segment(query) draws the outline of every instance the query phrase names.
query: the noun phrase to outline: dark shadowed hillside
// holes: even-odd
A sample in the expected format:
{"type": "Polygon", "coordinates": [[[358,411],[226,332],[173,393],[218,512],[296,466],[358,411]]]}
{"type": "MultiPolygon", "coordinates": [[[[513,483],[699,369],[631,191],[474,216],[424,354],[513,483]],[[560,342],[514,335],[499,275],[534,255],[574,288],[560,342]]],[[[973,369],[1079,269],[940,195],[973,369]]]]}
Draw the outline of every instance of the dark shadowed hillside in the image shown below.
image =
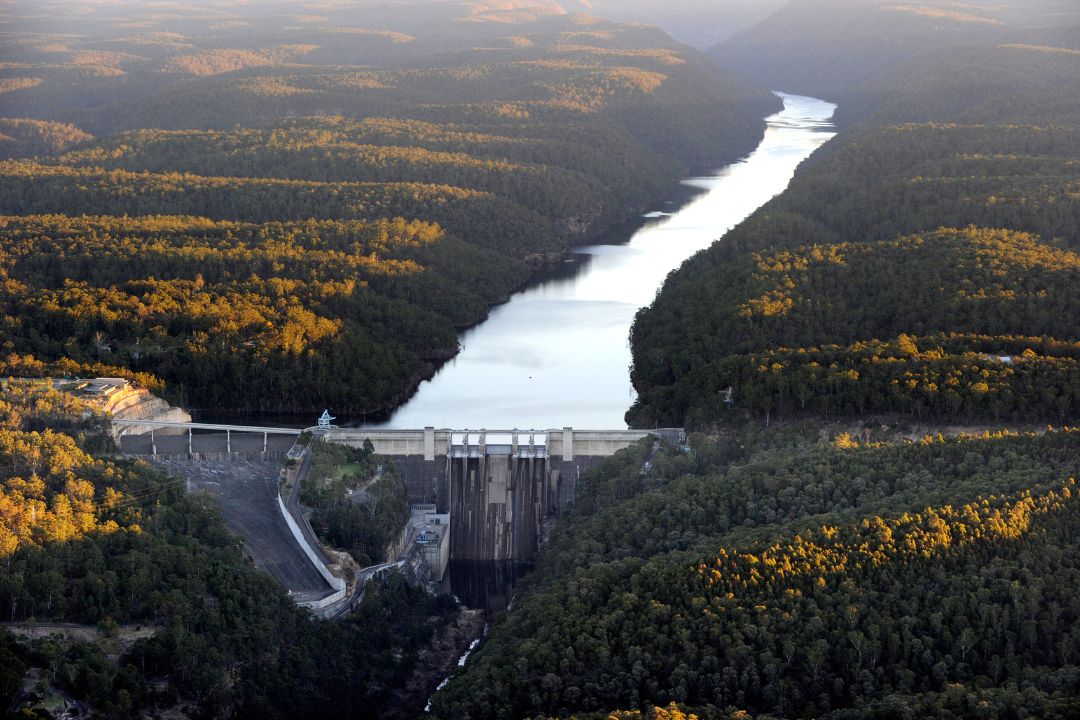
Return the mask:
{"type": "Polygon", "coordinates": [[[839,99],[845,130],[802,168],[788,190],[669,276],[654,304],[639,313],[632,333],[633,379],[640,396],[626,418],[637,427],[682,426],[705,431],[680,449],[646,441],[583,479],[577,505],[558,523],[525,588],[468,667],[435,700],[439,717],[682,718],[736,719],[1073,718],[1080,712],[1076,603],[1073,599],[1077,529],[1074,430],[1046,428],[1073,424],[1080,415],[1080,196],[1077,185],[1080,55],[1072,4],[797,2],[714,53],[768,86],[839,99]],[[1000,431],[1020,424],[1031,432],[1000,431]]]}

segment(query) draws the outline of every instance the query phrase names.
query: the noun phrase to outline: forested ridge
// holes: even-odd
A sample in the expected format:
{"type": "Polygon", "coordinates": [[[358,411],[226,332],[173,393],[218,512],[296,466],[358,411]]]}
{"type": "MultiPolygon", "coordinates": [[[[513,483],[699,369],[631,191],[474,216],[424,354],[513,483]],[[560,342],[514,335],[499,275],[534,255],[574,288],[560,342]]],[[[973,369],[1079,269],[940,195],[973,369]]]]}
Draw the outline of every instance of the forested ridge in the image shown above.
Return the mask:
{"type": "Polygon", "coordinates": [[[763,717],[1012,717],[1069,718],[1080,709],[1076,648],[1079,609],[1075,597],[1077,432],[1065,430],[1040,434],[993,433],[950,439],[928,437],[910,444],[859,443],[842,434],[832,446],[798,441],[785,448],[773,431],[764,444],[752,434],[694,440],[691,454],[674,449],[655,452],[647,442],[582,479],[578,502],[556,528],[524,590],[467,668],[435,701],[438,717],[500,718],[542,715],[606,717],[602,710],[677,705],[707,718],[763,717]]]}
{"type": "MultiPolygon", "coordinates": [[[[664,369],[665,381],[632,412],[643,412],[653,404],[673,414],[658,416],[657,422],[707,424],[728,415],[736,407],[760,416],[785,416],[812,413],[828,416],[899,412],[917,417],[975,421],[1066,421],[1080,413],[1080,381],[1075,326],[1079,255],[1012,231],[970,228],[925,233],[893,240],[808,246],[753,254],[749,261],[732,260],[724,270],[725,283],[707,286],[708,309],[670,319],[651,338],[663,337],[679,350],[642,349],[636,357],[634,379],[646,368],[664,369]],[[709,334],[682,334],[688,324],[711,327],[709,334]],[[733,388],[733,403],[727,403],[726,388],[733,388]]],[[[675,291],[658,301],[656,313],[684,300],[675,291]]]]}
{"type": "Polygon", "coordinates": [[[402,394],[400,379],[451,353],[456,344],[453,327],[481,314],[527,276],[524,269],[505,257],[447,236],[437,225],[402,221],[314,221],[262,224],[212,221],[183,216],[117,217],[19,216],[0,219],[8,242],[1,252],[8,347],[39,358],[64,357],[79,362],[121,365],[171,381],[169,392],[204,406],[266,408],[301,407],[313,402],[358,409],[388,407],[402,394]]]}
{"type": "MultiPolygon", "coordinates": [[[[1079,411],[1072,346],[1080,339],[1075,310],[1080,208],[1075,166],[1080,160],[1080,114],[1074,91],[1080,55],[1049,45],[1076,37],[1059,28],[1036,31],[1002,21],[991,43],[978,33],[962,35],[930,59],[906,56],[864,82],[850,79],[842,96],[851,103],[847,130],[809,162],[786,192],[669,278],[653,306],[639,313],[632,333],[634,382],[641,395],[627,417],[633,424],[705,427],[743,411],[764,419],[812,413],[831,417],[872,412],[954,420],[1071,422],[1079,411]]],[[[858,47],[838,48],[830,59],[858,54],[858,47]]],[[[891,42],[900,36],[879,30],[891,42]]]]}
{"type": "Polygon", "coordinates": [[[568,251],[636,216],[692,168],[721,165],[752,149],[778,100],[712,65],[703,55],[650,28],[561,13],[546,3],[518,3],[508,15],[483,3],[386,6],[376,1],[294,15],[223,3],[162,16],[134,2],[87,10],[64,3],[30,3],[6,6],[3,17],[20,29],[12,42],[0,135],[0,210],[3,217],[4,351],[47,362],[102,363],[156,375],[174,398],[194,408],[307,411],[331,405],[343,414],[378,414],[392,409],[457,349],[456,334],[568,251]],[[372,250],[336,235],[389,233],[394,251],[372,250]]]}
{"type": "Polygon", "coordinates": [[[750,719],[1071,718],[1080,714],[1076,540],[1080,525],[1077,502],[1077,385],[1080,216],[1076,183],[1079,46],[1068,3],[797,2],[715,52],[771,87],[839,99],[841,133],[799,170],[790,188],[717,243],[670,275],[653,305],[638,314],[631,338],[638,400],[626,417],[635,427],[684,427],[706,431],[678,449],[648,439],[580,479],[574,505],[559,519],[516,599],[464,670],[436,697],[435,713],[442,718],[750,719]]]}
{"type": "Polygon", "coordinates": [[[371,584],[358,611],[344,621],[322,622],[298,607],[268,575],[253,568],[210,496],[186,493],[183,479],[171,478],[138,462],[108,458],[111,442],[102,432],[106,419],[75,397],[41,385],[6,381],[0,385],[0,610],[3,621],[72,622],[100,628],[107,636],[136,627],[152,629],[118,658],[109,658],[98,644],[44,639],[22,644],[0,629],[0,704],[14,712],[61,693],[107,718],[145,717],[148,712],[170,711],[192,717],[311,717],[339,712],[351,717],[403,717],[397,689],[404,685],[423,646],[458,613],[453,600],[411,587],[397,574],[371,584]],[[23,676],[33,668],[35,673],[28,695],[23,692],[23,676]]]}

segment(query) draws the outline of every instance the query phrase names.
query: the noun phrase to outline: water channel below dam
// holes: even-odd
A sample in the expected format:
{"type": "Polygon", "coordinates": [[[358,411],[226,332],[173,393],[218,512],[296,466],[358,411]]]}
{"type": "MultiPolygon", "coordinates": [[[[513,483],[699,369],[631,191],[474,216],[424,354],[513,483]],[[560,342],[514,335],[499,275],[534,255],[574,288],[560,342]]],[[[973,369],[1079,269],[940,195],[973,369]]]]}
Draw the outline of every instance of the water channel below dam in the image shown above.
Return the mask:
{"type": "Polygon", "coordinates": [[[767,119],[768,126],[760,146],[749,156],[708,176],[689,178],[682,183],[698,193],[678,207],[673,200],[651,214],[626,242],[579,247],[571,272],[531,286],[492,311],[489,319],[461,335],[461,351],[385,422],[371,427],[400,428],[562,428],[625,429],[624,415],[636,397],[628,376],[630,364],[629,332],[637,310],[651,303],[667,275],[694,254],[706,248],[787,187],[797,168],[809,155],[835,135],[830,121],[836,106],[815,98],[780,94],[785,109],[767,119]]]}

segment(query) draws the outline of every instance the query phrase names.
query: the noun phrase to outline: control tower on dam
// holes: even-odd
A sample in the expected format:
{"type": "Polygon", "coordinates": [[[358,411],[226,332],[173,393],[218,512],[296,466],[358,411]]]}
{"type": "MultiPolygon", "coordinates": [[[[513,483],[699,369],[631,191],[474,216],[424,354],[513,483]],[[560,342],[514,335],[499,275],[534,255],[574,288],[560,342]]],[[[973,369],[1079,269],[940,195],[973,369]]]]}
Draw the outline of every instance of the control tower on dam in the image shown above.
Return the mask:
{"type": "Polygon", "coordinates": [[[325,441],[359,447],[370,441],[376,453],[393,460],[406,483],[411,504],[435,504],[439,513],[450,514],[450,557],[455,560],[532,561],[539,546],[540,532],[544,519],[559,513],[573,500],[579,475],[612,455],[648,437],[670,436],[677,441],[682,431],[607,431],[563,429],[541,431],[439,430],[430,427],[423,430],[395,430],[335,429],[326,434],[325,441]]]}

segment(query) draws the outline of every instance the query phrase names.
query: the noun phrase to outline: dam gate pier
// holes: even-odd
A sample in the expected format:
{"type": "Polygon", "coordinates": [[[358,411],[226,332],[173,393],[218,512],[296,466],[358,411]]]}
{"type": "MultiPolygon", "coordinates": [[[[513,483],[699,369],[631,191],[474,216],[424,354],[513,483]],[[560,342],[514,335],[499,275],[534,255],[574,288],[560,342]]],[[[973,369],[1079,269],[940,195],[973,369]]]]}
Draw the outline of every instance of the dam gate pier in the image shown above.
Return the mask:
{"type": "Polygon", "coordinates": [[[434,505],[438,513],[450,516],[450,559],[457,560],[530,562],[536,556],[544,520],[563,511],[573,499],[580,474],[646,437],[671,434],[677,439],[682,431],[580,430],[569,428],[541,431],[441,430],[430,427],[420,430],[376,430],[341,428],[331,430],[324,435],[324,441],[359,447],[370,441],[376,453],[393,460],[406,484],[412,505],[434,505]]]}
{"type": "MultiPolygon", "coordinates": [[[[325,427],[309,428],[325,442],[363,448],[370,441],[375,453],[393,461],[406,486],[409,503],[423,517],[414,539],[434,577],[441,577],[449,561],[503,564],[531,563],[539,550],[544,521],[563,512],[574,499],[580,475],[621,450],[650,437],[680,443],[685,439],[682,429],[642,431],[628,430],[577,430],[569,427],[553,430],[452,430],[429,427],[419,430],[399,430],[325,427]]],[[[221,425],[161,420],[113,418],[113,428],[125,455],[149,458],[152,462],[179,463],[192,475],[191,463],[222,463],[221,473],[236,463],[282,462],[303,430],[291,428],[221,425]]],[[[236,490],[232,481],[207,485],[221,492],[236,490]]],[[[275,557],[282,552],[280,547],[269,554],[275,557]]]]}

